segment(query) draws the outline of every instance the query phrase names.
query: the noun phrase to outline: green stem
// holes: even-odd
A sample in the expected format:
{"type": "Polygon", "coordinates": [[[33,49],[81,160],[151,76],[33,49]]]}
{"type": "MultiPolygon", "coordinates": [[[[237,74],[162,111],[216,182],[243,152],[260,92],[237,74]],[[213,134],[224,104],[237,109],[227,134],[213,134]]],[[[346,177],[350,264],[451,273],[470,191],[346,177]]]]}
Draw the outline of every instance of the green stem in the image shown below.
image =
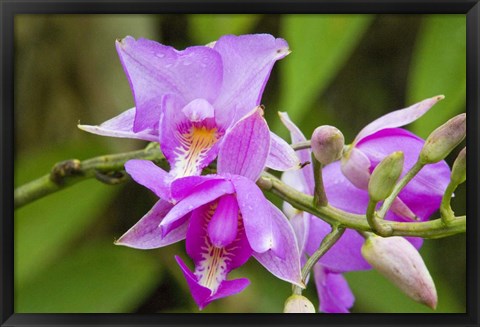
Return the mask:
{"type": "MultiPolygon", "coordinates": [[[[55,165],[51,173],[19,187],[15,191],[15,209],[81,181],[94,177],[104,182],[117,183],[125,180],[121,178],[125,162],[131,159],[138,159],[151,160],[167,169],[167,163],[157,146],[149,146],[143,150],[113,155],[101,156],[83,161],[69,160],[55,165]]],[[[271,174],[264,172],[257,182],[259,187],[276,195],[296,208],[310,213],[320,218],[333,226],[340,226],[366,232],[374,232],[368,223],[365,215],[353,214],[333,207],[329,205],[317,207],[313,204],[313,197],[298,191],[282,182],[271,174]]],[[[426,238],[439,238],[465,232],[466,228],[466,216],[458,216],[447,225],[440,219],[423,222],[402,222],[382,221],[383,228],[378,235],[385,236],[395,235],[400,236],[412,236],[426,238]]]]}
{"type": "MultiPolygon", "coordinates": [[[[313,201],[313,197],[305,194],[281,182],[279,179],[268,173],[263,173],[257,183],[263,190],[268,191],[278,196],[285,201],[289,202],[292,206],[300,210],[308,212],[317,217],[332,225],[337,225],[361,231],[373,232],[366,219],[366,215],[353,214],[333,207],[329,205],[322,207],[316,207],[312,205],[313,201]]],[[[383,228],[389,233],[379,234],[382,236],[412,236],[426,238],[439,238],[465,232],[466,228],[466,216],[458,216],[448,227],[439,219],[422,222],[404,222],[382,221],[383,228]]]]}
{"type": "MultiPolygon", "coordinates": [[[[345,230],[343,227],[333,226],[331,232],[325,236],[321,243],[319,247],[309,258],[302,269],[302,282],[306,285],[306,280],[310,272],[313,267],[324,254],[338,241],[343,234],[345,230]]],[[[298,285],[293,285],[293,293],[300,295],[302,294],[302,290],[298,285]]]]}
{"type": "Polygon", "coordinates": [[[457,187],[459,185],[457,185],[451,181],[448,185],[442,198],[442,200],[440,208],[441,218],[443,222],[447,225],[451,223],[455,218],[454,213],[452,209],[450,204],[453,193],[457,187]]]}
{"type": "Polygon", "coordinates": [[[328,200],[325,191],[323,182],[322,171],[322,166],[320,162],[312,155],[313,168],[314,174],[314,205],[318,207],[326,206],[328,204],[328,200]]]}
{"type": "Polygon", "coordinates": [[[115,184],[124,180],[120,177],[124,168],[125,162],[131,159],[137,159],[152,160],[166,165],[164,158],[158,146],[150,146],[142,150],[112,155],[101,156],[82,161],[75,159],[65,161],[55,164],[50,173],[17,188],[14,192],[14,205],[16,209],[36,200],[87,179],[95,177],[104,183],[115,184]],[[116,177],[114,173],[119,173],[116,177]]]}
{"type": "Polygon", "coordinates": [[[391,194],[385,200],[381,208],[378,212],[378,217],[383,220],[387,212],[390,208],[395,199],[401,191],[416,175],[425,165],[418,160],[414,165],[403,177],[395,186],[391,194]]]}

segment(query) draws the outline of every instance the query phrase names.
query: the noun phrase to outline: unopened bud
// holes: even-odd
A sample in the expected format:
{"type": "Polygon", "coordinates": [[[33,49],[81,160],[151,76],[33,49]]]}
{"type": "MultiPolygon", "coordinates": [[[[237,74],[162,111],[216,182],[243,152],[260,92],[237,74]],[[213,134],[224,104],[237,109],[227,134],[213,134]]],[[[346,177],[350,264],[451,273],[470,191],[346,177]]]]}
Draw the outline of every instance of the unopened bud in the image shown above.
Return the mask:
{"type": "Polygon", "coordinates": [[[404,161],[404,154],[400,151],[396,151],[384,158],[375,168],[371,175],[368,186],[368,192],[372,201],[378,202],[386,199],[392,192],[396,183],[402,172],[404,161]]]}
{"type": "Polygon", "coordinates": [[[293,294],[285,301],[284,311],[282,312],[287,313],[315,313],[315,309],[312,303],[305,297],[301,295],[293,294]]]}
{"type": "Polygon", "coordinates": [[[437,305],[437,294],[435,286],[431,276],[422,258],[413,245],[404,238],[397,236],[385,238],[378,236],[370,236],[366,241],[362,247],[361,252],[366,261],[372,265],[372,267],[388,279],[407,295],[414,300],[435,309],[437,305]]]}
{"type": "Polygon", "coordinates": [[[314,131],[311,138],[311,145],[312,151],[315,157],[321,164],[326,165],[334,161],[338,160],[341,156],[343,150],[344,144],[344,137],[341,131],[335,127],[327,125],[322,125],[324,126],[317,127],[314,131]]]}
{"type": "Polygon", "coordinates": [[[464,139],[466,134],[466,114],[463,113],[452,118],[432,132],[427,139],[420,153],[420,160],[422,164],[436,163],[443,159],[464,139]]]}
{"type": "Polygon", "coordinates": [[[457,185],[461,184],[461,183],[465,182],[466,178],[466,147],[464,147],[459,153],[456,159],[453,164],[452,168],[451,177],[451,181],[457,185]]]}

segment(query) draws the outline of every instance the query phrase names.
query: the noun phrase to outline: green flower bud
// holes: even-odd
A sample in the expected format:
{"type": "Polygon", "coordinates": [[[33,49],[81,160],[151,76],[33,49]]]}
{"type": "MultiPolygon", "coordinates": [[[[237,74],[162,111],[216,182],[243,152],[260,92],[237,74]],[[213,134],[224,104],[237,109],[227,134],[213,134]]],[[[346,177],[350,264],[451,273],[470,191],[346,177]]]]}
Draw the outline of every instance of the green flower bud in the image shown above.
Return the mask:
{"type": "Polygon", "coordinates": [[[321,164],[326,165],[336,160],[340,159],[343,150],[344,144],[344,137],[341,131],[335,127],[327,125],[322,125],[324,126],[317,127],[314,131],[311,138],[311,145],[312,151],[315,157],[321,164]]]}
{"type": "Polygon", "coordinates": [[[464,147],[460,152],[457,157],[453,164],[451,175],[451,181],[457,185],[461,184],[461,183],[465,182],[466,178],[466,147],[464,147]]]}
{"type": "Polygon", "coordinates": [[[379,163],[371,174],[368,186],[369,197],[375,202],[378,202],[386,199],[392,192],[396,183],[402,172],[404,161],[404,154],[400,151],[396,151],[387,156],[379,163]]]}
{"type": "Polygon", "coordinates": [[[420,161],[424,164],[435,163],[442,160],[465,138],[466,132],[466,114],[464,113],[452,118],[432,132],[427,139],[420,153],[420,161]]]}
{"type": "Polygon", "coordinates": [[[305,297],[301,295],[293,294],[285,301],[284,311],[282,312],[287,313],[315,313],[315,309],[312,303],[305,297]]]}
{"type": "Polygon", "coordinates": [[[366,241],[362,247],[361,252],[366,261],[371,264],[373,268],[388,279],[407,295],[414,300],[435,309],[437,304],[437,294],[435,286],[431,276],[422,258],[419,253],[412,244],[402,237],[397,236],[385,238],[378,236],[370,236],[366,241]]]}

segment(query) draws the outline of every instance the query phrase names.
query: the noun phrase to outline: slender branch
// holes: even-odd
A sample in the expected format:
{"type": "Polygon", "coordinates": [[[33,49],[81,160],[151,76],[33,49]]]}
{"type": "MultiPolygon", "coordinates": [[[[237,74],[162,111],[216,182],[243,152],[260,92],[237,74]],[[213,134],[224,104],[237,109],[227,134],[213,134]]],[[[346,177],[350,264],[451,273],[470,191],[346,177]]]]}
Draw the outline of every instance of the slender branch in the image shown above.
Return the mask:
{"type": "MultiPolygon", "coordinates": [[[[125,162],[131,159],[140,159],[151,160],[167,169],[167,163],[157,146],[149,146],[143,150],[136,151],[113,155],[106,155],[82,161],[76,160],[69,160],[56,164],[50,173],[15,189],[15,209],[48,195],[89,178],[96,178],[102,181],[111,184],[119,183],[125,180],[122,175],[125,162]]],[[[257,182],[259,187],[276,195],[296,208],[310,213],[320,218],[330,224],[366,232],[373,232],[364,215],[353,214],[328,205],[320,207],[313,206],[313,197],[305,194],[285,184],[271,174],[264,172],[257,182]]],[[[378,235],[385,236],[395,235],[400,236],[413,236],[425,238],[439,238],[465,232],[466,228],[466,216],[458,216],[447,225],[440,219],[423,222],[395,222],[382,220],[380,223],[383,227],[378,235]]]]}
{"type": "MultiPolygon", "coordinates": [[[[373,232],[366,219],[366,215],[353,214],[333,207],[329,205],[322,207],[316,207],[312,206],[313,197],[305,194],[283,183],[277,178],[272,175],[267,173],[263,173],[261,178],[256,182],[262,189],[269,191],[288,202],[297,209],[308,212],[320,218],[331,225],[338,225],[360,231],[373,232]]],[[[412,236],[426,238],[439,238],[465,232],[466,228],[466,216],[459,216],[447,226],[439,219],[422,222],[405,222],[383,221],[381,222],[385,230],[389,232],[380,236],[412,236]]]]}
{"type": "MultiPolygon", "coordinates": [[[[344,234],[345,228],[334,225],[332,228],[331,232],[324,237],[319,247],[309,258],[303,267],[301,272],[302,276],[302,282],[306,285],[306,280],[310,272],[313,267],[320,259],[340,238],[344,234]]],[[[302,295],[302,288],[296,285],[293,285],[292,292],[295,294],[302,295]]]]}
{"type": "Polygon", "coordinates": [[[125,180],[123,172],[125,162],[131,159],[140,159],[151,160],[166,166],[166,162],[158,146],[150,145],[142,150],[112,155],[101,156],[82,161],[75,159],[65,161],[55,164],[50,173],[17,188],[14,192],[14,204],[16,209],[36,200],[87,179],[94,177],[105,183],[112,184],[116,184],[125,180]]]}

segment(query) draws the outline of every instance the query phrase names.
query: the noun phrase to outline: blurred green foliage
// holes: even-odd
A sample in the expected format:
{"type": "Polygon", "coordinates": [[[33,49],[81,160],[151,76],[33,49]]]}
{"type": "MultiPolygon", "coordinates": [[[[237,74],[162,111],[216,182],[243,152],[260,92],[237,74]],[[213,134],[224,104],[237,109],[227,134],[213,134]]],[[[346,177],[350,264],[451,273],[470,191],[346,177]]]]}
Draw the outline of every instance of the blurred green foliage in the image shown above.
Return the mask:
{"type": "MultiPolygon", "coordinates": [[[[267,33],[286,38],[293,53],[276,64],[262,101],[266,106],[266,116],[274,130],[284,136],[288,135],[278,122],[277,111],[287,111],[308,137],[315,127],[322,124],[335,125],[343,131],[348,142],[368,122],[385,113],[437,94],[445,94],[447,98],[423,118],[412,125],[413,130],[424,137],[442,122],[465,109],[465,17],[459,15],[92,15],[17,15],[15,19],[15,186],[47,173],[56,162],[72,158],[85,159],[92,156],[141,148],[146,144],[139,141],[106,138],[85,133],[76,128],[77,123],[98,124],[133,106],[132,95],[115,51],[114,40],[128,35],[149,38],[178,48],[211,42],[223,34],[267,33]]],[[[15,312],[198,312],[182,275],[173,258],[174,253],[186,257],[183,243],[156,250],[143,251],[114,246],[113,242],[141,217],[155,203],[155,195],[132,182],[119,186],[106,186],[92,180],[40,200],[16,211],[15,216],[15,312]]],[[[439,297],[438,312],[465,312],[465,235],[426,241],[421,251],[437,285],[439,297]]],[[[233,273],[231,277],[248,277],[252,284],[241,294],[212,303],[203,312],[281,312],[284,301],[291,291],[290,285],[273,277],[253,259],[233,273]]],[[[410,300],[374,271],[345,274],[356,297],[352,312],[433,312],[410,300]]],[[[465,214],[465,186],[460,186],[453,203],[456,213],[465,214]]],[[[315,288],[311,281],[305,294],[318,306],[315,288]]]]}

